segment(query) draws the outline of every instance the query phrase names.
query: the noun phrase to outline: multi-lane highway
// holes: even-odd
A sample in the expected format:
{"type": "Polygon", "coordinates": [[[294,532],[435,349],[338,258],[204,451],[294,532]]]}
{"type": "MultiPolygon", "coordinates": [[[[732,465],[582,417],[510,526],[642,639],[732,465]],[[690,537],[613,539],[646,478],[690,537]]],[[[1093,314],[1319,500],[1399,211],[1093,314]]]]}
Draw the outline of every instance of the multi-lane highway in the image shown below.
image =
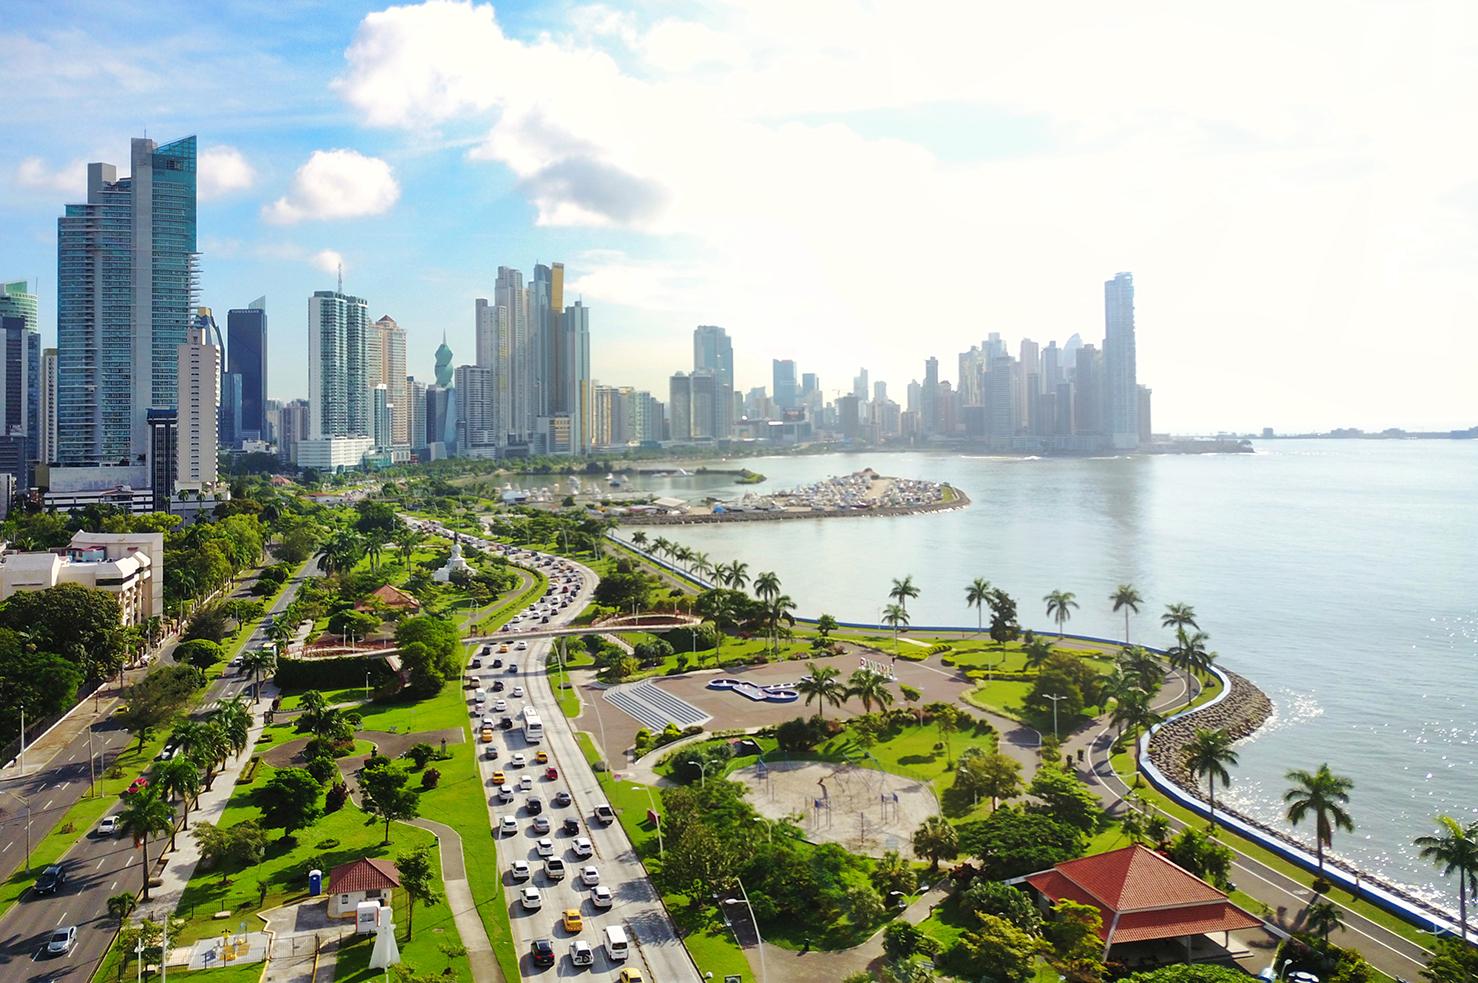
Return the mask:
{"type": "MultiPolygon", "coordinates": [[[[117,923],[107,915],[107,898],[125,892],[136,894],[142,888],[141,853],[128,838],[98,837],[93,830],[77,830],[78,841],[63,858],[67,879],[56,893],[42,896],[29,889],[0,920],[0,980],[67,980],[76,983],[87,980],[112,940],[117,923]],[[64,956],[48,956],[43,952],[47,937],[57,928],[75,924],[78,930],[74,948],[64,956]]],[[[50,782],[53,790],[61,781],[72,781],[75,799],[87,785],[86,734],[81,735],[81,763],[59,754],[35,781],[50,782]]],[[[228,698],[249,690],[250,678],[229,671],[210,686],[201,705],[228,698]]],[[[5,825],[0,855],[9,858],[23,848],[24,826],[5,825]]],[[[268,614],[279,614],[295,596],[303,576],[317,576],[312,567],[292,581],[268,614]]],[[[121,728],[108,732],[110,747],[120,748],[129,738],[121,728]]],[[[270,644],[260,624],[246,647],[258,647],[270,644]]],[[[150,858],[157,858],[160,844],[156,839],[150,843],[150,858]]],[[[38,799],[43,806],[48,792],[41,790],[38,799]]],[[[105,732],[100,725],[93,747],[105,732]]]]}
{"type": "MultiPolygon", "coordinates": [[[[469,713],[475,718],[490,716],[495,722],[492,743],[477,742],[479,766],[488,792],[493,829],[499,829],[505,817],[512,819],[512,832],[497,835],[501,880],[524,979],[579,977],[598,981],[617,980],[623,968],[639,972],[647,983],[696,983],[700,979],[620,822],[601,823],[594,814],[606,799],[559,706],[545,670],[551,642],[546,638],[522,638],[520,628],[530,632],[568,624],[588,603],[597,579],[590,569],[561,558],[519,550],[518,563],[539,568],[550,580],[550,588],[504,632],[477,641],[472,651],[483,665],[469,671],[477,677],[486,699],[480,712],[469,689],[469,713]],[[544,724],[542,741],[531,743],[518,725],[505,730],[496,726],[504,715],[521,725],[520,713],[527,704],[544,724]],[[607,927],[620,927],[630,942],[626,960],[613,960],[604,941],[607,927]],[[528,774],[532,790],[515,792],[511,801],[502,802],[492,779],[498,770],[513,787],[528,774]],[[610,905],[597,904],[595,888],[582,882],[581,869],[592,864],[610,895],[610,905]],[[550,855],[565,862],[563,878],[548,878],[538,843],[542,838],[551,841],[550,855]],[[548,940],[554,949],[554,966],[537,966],[531,950],[535,940],[548,940]],[[594,962],[588,966],[574,966],[570,950],[577,939],[591,946],[594,962]],[[565,930],[562,914],[569,908],[578,912],[583,924],[578,933],[565,930]],[[539,908],[529,911],[520,897],[527,886],[539,891],[539,908]],[[515,860],[529,864],[529,878],[516,881],[512,869],[515,860]],[[537,815],[528,812],[528,796],[537,794],[544,804],[537,815]],[[551,805],[560,791],[571,796],[568,807],[551,805]],[[591,855],[581,856],[575,842],[587,839],[591,855]],[[540,816],[550,821],[547,834],[534,829],[540,816]],[[578,822],[578,832],[564,833],[566,819],[578,822]],[[528,763],[512,767],[513,755],[522,754],[528,763]],[[540,750],[549,757],[548,765],[534,763],[540,750]],[[549,765],[557,771],[555,780],[544,777],[549,765]],[[502,712],[492,709],[500,698],[507,704],[502,712]],[[497,758],[487,757],[489,747],[497,749],[497,758]]],[[[471,546],[507,553],[507,547],[473,538],[471,546]]],[[[498,889],[496,885],[474,885],[476,894],[498,889]]],[[[427,529],[450,536],[444,528],[427,522],[427,529]]],[[[474,718],[474,735],[481,730],[474,718]]]]}

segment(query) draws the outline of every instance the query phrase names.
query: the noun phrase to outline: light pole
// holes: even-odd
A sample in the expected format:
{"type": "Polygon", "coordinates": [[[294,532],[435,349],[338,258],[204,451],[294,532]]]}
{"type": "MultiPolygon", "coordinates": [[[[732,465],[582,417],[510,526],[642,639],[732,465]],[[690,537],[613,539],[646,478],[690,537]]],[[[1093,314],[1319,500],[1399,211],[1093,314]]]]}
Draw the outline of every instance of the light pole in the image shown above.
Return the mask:
{"type": "Polygon", "coordinates": [[[696,758],[690,758],[687,763],[698,767],[700,771],[700,788],[706,787],[706,763],[696,758]]]}
{"type": "Polygon", "coordinates": [[[1067,698],[1066,695],[1043,694],[1043,697],[1052,701],[1053,707],[1053,721],[1054,741],[1058,740],[1058,702],[1067,698]]]}
{"type": "Polygon", "coordinates": [[[365,693],[364,698],[367,703],[369,699],[370,672],[366,671],[365,678],[365,693]]]}
{"type": "Polygon", "coordinates": [[[737,901],[737,899],[729,899],[729,903],[742,903],[748,910],[755,935],[760,959],[761,971],[761,983],[768,983],[767,969],[765,963],[764,944],[752,906],[740,878],[736,876],[735,880],[741,892],[742,902],[737,901]]]}
{"type": "Polygon", "coordinates": [[[88,728],[89,760],[89,797],[95,795],[95,760],[93,748],[93,736],[94,722],[89,721],[88,728]]]}
{"type": "Polygon", "coordinates": [[[657,807],[650,786],[643,786],[649,799],[649,803],[654,820],[659,844],[659,857],[665,857],[665,849],[663,843],[661,814],[657,807]]]}

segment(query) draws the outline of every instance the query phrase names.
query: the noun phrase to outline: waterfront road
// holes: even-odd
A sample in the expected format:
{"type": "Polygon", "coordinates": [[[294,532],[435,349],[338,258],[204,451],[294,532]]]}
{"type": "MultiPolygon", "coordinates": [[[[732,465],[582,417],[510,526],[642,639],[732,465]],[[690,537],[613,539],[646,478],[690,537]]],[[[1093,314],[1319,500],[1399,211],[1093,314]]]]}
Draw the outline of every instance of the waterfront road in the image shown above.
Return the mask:
{"type": "MultiPolygon", "coordinates": [[[[490,818],[515,817],[518,832],[497,839],[501,885],[509,915],[522,978],[537,980],[576,977],[602,982],[615,981],[624,965],[642,972],[644,979],[664,983],[698,983],[699,976],[620,822],[605,827],[592,814],[605,800],[594,772],[577,744],[572,727],[559,706],[546,671],[550,642],[546,639],[525,640],[500,634],[474,640],[473,654],[489,643],[493,649],[477,672],[485,690],[501,679],[505,690],[487,695],[490,700],[504,698],[515,721],[526,702],[544,723],[543,741],[530,745],[520,728],[495,731],[496,760],[486,758],[486,744],[477,744],[479,765],[488,794],[490,818]],[[529,794],[541,795],[550,824],[555,856],[566,862],[567,874],[554,882],[546,878],[526,802],[529,794]],[[611,960],[600,941],[606,926],[622,925],[632,944],[626,964],[611,960]],[[497,768],[513,783],[528,772],[533,779],[533,793],[518,793],[510,803],[500,803],[490,777],[497,768]],[[593,863],[614,899],[610,908],[595,907],[590,888],[580,884],[580,867],[593,863]],[[581,836],[590,839],[594,856],[579,858],[572,849],[575,837],[560,832],[565,818],[578,818],[581,836]],[[550,968],[534,967],[530,954],[531,942],[540,938],[553,941],[557,962],[550,968]],[[587,969],[571,965],[570,943],[578,937],[595,949],[595,964],[587,969]],[[585,925],[579,934],[567,934],[560,923],[564,909],[579,909],[585,925]],[[526,912],[518,895],[530,884],[541,891],[542,907],[526,912]],[[528,881],[514,882],[508,872],[514,860],[527,860],[533,872],[528,881]],[[558,772],[557,780],[545,780],[544,766],[533,764],[535,753],[543,749],[558,772]],[[562,789],[574,800],[569,808],[552,808],[551,797],[562,789]],[[512,753],[523,753],[530,763],[522,769],[509,766],[512,753]],[[509,694],[515,685],[523,685],[527,695],[518,699],[509,694]],[[492,667],[492,658],[503,659],[503,667],[492,667]],[[517,672],[507,672],[509,661],[517,663],[517,672]],[[509,653],[496,652],[506,641],[509,653]]],[[[567,606],[550,615],[550,626],[569,623],[589,602],[598,578],[589,568],[558,557],[524,554],[517,562],[540,567],[557,590],[561,576],[573,576],[576,589],[567,606]]],[[[477,897],[497,885],[473,885],[477,897]]],[[[473,545],[487,550],[493,544],[472,540],[473,545]]]]}
{"type": "MultiPolygon", "coordinates": [[[[65,884],[54,895],[38,896],[30,887],[0,919],[0,979],[19,981],[65,980],[76,983],[88,980],[111,942],[118,924],[107,915],[107,898],[120,893],[138,894],[142,888],[141,854],[128,838],[99,838],[93,830],[77,830],[78,840],[62,859],[67,871],[65,884]],[[69,955],[49,958],[43,953],[46,938],[55,928],[70,925],[78,926],[77,944],[69,955]]],[[[83,737],[80,780],[76,762],[58,755],[44,770],[54,783],[70,777],[74,800],[87,788],[85,735],[83,737]]],[[[221,676],[208,688],[200,706],[250,691],[250,677],[231,674],[221,676]]],[[[297,574],[267,615],[279,614],[295,596],[304,578],[319,575],[311,560],[297,574]]],[[[7,824],[1,856],[9,857],[21,848],[14,829],[7,824]]],[[[246,647],[257,647],[270,644],[260,622],[246,647]]],[[[112,735],[110,747],[119,748],[128,740],[126,732],[112,735]]],[[[150,858],[158,858],[160,840],[150,842],[150,858]]],[[[40,804],[45,804],[46,791],[41,792],[40,804]]]]}

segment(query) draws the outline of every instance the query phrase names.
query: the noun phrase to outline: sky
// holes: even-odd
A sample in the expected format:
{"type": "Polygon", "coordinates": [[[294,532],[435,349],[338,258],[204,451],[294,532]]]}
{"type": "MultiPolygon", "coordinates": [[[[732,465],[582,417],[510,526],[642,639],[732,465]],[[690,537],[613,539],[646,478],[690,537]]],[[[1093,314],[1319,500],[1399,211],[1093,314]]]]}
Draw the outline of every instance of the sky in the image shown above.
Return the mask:
{"type": "Polygon", "coordinates": [[[718,323],[734,338],[737,387],[770,386],[770,359],[791,357],[832,395],[864,367],[898,399],[931,354],[954,381],[958,353],[997,331],[1009,342],[1103,338],[1103,280],[1130,270],[1137,284],[1138,380],[1151,387],[1157,432],[1400,426],[1444,429],[1478,424],[1471,376],[1478,359],[1478,146],[1471,105],[1478,86],[1478,5],[1462,2],[1024,3],[851,0],[497,4],[443,1],[392,7],[341,2],[8,2],[1,74],[10,137],[0,150],[0,278],[36,281],[46,343],[55,343],[55,222],[65,203],[84,199],[87,161],[127,164],[129,138],[199,136],[202,302],[220,312],[268,296],[271,397],[306,396],[306,299],[343,269],[344,287],[407,328],[409,371],[426,379],[444,333],[459,362],[472,360],[474,298],[492,295],[497,267],[564,261],[567,299],[591,306],[593,376],[602,384],[644,387],[665,400],[668,375],[691,366],[691,328],[718,323]]]}

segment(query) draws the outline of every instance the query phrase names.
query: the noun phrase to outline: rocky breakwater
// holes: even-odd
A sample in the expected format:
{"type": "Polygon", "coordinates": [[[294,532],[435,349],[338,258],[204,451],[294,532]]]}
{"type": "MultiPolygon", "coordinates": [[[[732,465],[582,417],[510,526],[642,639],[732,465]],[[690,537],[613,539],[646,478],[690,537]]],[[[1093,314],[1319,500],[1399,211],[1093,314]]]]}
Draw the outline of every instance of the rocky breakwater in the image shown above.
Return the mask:
{"type": "Polygon", "coordinates": [[[1172,720],[1160,728],[1150,740],[1148,752],[1150,760],[1166,777],[1188,792],[1204,799],[1205,784],[1192,777],[1185,763],[1185,749],[1197,729],[1225,729],[1236,741],[1250,736],[1263,725],[1273,712],[1272,702],[1265,694],[1247,679],[1235,673],[1225,672],[1231,684],[1228,696],[1215,705],[1172,720]]]}

